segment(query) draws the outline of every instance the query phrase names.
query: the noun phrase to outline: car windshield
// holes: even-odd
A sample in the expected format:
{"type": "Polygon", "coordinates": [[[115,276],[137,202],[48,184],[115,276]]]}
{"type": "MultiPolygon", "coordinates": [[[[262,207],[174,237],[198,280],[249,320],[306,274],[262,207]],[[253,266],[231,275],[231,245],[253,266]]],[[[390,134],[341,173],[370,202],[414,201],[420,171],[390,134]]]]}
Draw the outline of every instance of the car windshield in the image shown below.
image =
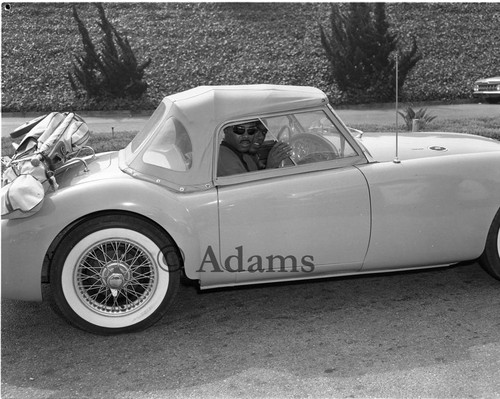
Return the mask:
{"type": "Polygon", "coordinates": [[[274,117],[269,117],[260,119],[268,129],[268,133],[266,139],[271,139],[282,142],[288,143],[293,149],[293,155],[290,157],[295,165],[347,157],[357,156],[356,152],[346,140],[344,136],[322,110],[290,114],[274,117]]]}

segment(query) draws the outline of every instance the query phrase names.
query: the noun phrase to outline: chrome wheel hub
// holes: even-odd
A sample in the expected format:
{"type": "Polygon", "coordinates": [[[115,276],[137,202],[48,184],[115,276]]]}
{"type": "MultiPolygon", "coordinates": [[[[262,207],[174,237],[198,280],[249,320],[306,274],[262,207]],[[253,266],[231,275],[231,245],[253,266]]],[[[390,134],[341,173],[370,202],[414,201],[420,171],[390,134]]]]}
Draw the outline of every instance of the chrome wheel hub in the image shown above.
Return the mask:
{"type": "Polygon", "coordinates": [[[128,268],[126,265],[119,263],[111,263],[103,268],[102,277],[104,284],[108,286],[111,289],[119,290],[123,288],[127,283],[130,279],[130,273],[128,268]]]}

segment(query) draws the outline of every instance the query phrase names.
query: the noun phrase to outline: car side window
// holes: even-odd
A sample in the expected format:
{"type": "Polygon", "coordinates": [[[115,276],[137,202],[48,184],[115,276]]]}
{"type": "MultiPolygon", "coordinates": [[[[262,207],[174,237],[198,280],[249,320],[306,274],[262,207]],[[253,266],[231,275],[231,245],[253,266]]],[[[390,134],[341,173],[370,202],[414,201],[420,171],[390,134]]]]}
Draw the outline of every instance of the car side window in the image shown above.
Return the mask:
{"type": "Polygon", "coordinates": [[[308,164],[358,156],[358,154],[347,140],[342,132],[322,110],[317,110],[263,117],[257,119],[229,122],[220,130],[217,170],[217,177],[223,177],[233,175],[244,175],[266,169],[287,168],[308,164]]]}
{"type": "Polygon", "coordinates": [[[192,146],[190,138],[183,124],[174,118],[169,118],[164,125],[159,128],[148,149],[143,156],[143,162],[149,164],[177,171],[186,171],[190,169],[192,164],[192,146]]]}
{"type": "Polygon", "coordinates": [[[289,145],[292,150],[289,160],[284,162],[284,166],[299,165],[332,160],[342,158],[357,156],[357,153],[347,141],[341,131],[337,128],[323,111],[311,111],[307,112],[290,114],[274,117],[263,118],[262,121],[267,128],[268,132],[266,139],[273,139],[277,142],[283,142],[289,145]]]}

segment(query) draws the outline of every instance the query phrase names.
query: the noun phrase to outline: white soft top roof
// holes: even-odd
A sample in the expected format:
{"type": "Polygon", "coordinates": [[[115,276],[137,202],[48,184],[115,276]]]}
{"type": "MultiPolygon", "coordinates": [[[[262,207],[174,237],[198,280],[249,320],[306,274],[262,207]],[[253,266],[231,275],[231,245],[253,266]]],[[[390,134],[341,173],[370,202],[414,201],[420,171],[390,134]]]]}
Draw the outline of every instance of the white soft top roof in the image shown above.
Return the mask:
{"type": "Polygon", "coordinates": [[[202,122],[206,127],[206,118],[214,119],[219,123],[235,118],[244,117],[250,114],[259,115],[287,110],[317,106],[326,104],[328,100],[325,94],[320,90],[312,87],[271,85],[237,85],[233,86],[202,86],[166,97],[163,101],[174,103],[179,111],[187,114],[196,115],[202,118],[202,122]]]}
{"type": "Polygon", "coordinates": [[[321,90],[311,87],[275,85],[231,85],[226,86],[202,86],[165,97],[163,101],[168,111],[166,119],[173,117],[182,123],[186,129],[191,139],[193,151],[193,164],[189,171],[180,172],[165,170],[166,178],[165,184],[172,188],[184,191],[194,191],[211,186],[213,175],[213,154],[217,137],[215,133],[222,125],[235,120],[247,120],[278,112],[295,110],[327,105],[328,101],[327,97],[321,90]]]}

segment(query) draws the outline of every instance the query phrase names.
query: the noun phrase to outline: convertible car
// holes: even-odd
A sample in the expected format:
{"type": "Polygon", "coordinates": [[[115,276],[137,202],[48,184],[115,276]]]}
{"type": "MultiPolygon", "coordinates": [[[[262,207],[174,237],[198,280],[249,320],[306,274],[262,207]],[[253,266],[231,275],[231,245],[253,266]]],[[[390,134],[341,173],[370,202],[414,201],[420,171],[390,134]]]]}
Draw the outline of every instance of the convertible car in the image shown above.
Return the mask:
{"type": "Polygon", "coordinates": [[[196,281],[200,289],[439,267],[477,259],[488,273],[500,280],[500,142],[483,137],[456,133],[365,133],[349,129],[336,114],[323,91],[309,87],[262,85],[240,86],[203,86],[166,97],[134,139],[123,150],[77,157],[53,172],[58,186],[47,190],[42,206],[27,217],[2,219],[2,297],[34,301],[48,300],[61,316],[78,328],[97,334],[112,334],[144,330],[165,315],[176,294],[181,277],[196,281]],[[220,176],[218,160],[225,132],[252,135],[256,132],[233,127],[257,122],[268,131],[260,148],[285,142],[292,148],[289,156],[278,167],[220,176]]]}

